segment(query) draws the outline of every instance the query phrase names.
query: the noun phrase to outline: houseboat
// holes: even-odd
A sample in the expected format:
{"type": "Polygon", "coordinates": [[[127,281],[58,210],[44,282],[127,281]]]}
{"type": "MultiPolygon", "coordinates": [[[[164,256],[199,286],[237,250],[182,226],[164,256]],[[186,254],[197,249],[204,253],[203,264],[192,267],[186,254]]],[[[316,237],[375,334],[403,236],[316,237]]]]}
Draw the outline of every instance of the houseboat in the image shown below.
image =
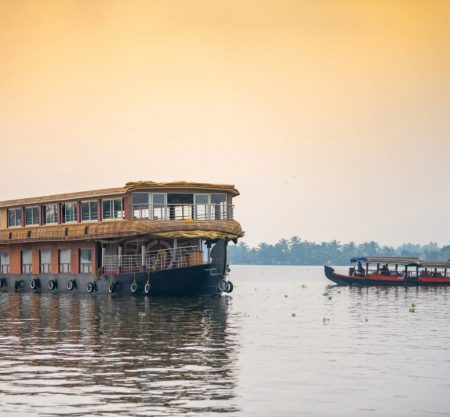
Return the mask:
{"type": "Polygon", "coordinates": [[[350,267],[348,274],[338,274],[331,266],[325,266],[325,274],[328,279],[339,285],[361,285],[365,286],[380,285],[384,286],[391,285],[412,285],[435,286],[450,285],[450,262],[443,260],[425,260],[413,257],[409,258],[401,257],[368,257],[362,257],[352,258],[351,261],[354,266],[350,267]]]}
{"type": "Polygon", "coordinates": [[[112,293],[154,295],[210,295],[233,291],[233,285],[228,276],[227,246],[231,241],[235,243],[244,234],[239,223],[234,218],[233,198],[240,194],[233,185],[180,182],[157,183],[150,181],[129,182],[123,187],[95,190],[0,202],[0,291],[50,293],[112,293]]]}

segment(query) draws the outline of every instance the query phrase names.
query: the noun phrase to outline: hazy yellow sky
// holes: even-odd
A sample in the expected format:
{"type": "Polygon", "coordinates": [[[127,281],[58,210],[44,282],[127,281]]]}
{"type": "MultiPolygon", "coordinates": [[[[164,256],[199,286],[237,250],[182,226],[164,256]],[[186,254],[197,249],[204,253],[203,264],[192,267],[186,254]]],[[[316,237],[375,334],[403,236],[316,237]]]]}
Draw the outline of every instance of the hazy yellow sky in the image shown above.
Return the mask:
{"type": "Polygon", "coordinates": [[[65,0],[0,0],[0,200],[12,198],[121,185],[130,180],[183,180],[236,183],[242,194],[236,201],[237,212],[250,244],[297,235],[308,240],[374,240],[395,245],[405,241],[450,243],[450,1],[444,0],[320,0],[272,1],[167,0],[163,1],[65,0]]]}

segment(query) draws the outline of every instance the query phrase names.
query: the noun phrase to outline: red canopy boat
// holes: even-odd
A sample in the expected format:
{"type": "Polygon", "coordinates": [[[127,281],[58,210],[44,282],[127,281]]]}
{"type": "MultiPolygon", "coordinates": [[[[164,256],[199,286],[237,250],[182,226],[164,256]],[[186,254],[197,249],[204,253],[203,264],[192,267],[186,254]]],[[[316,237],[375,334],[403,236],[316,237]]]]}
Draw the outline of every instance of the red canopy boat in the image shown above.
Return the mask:
{"type": "Polygon", "coordinates": [[[365,286],[378,285],[430,285],[434,286],[445,285],[450,285],[450,277],[448,273],[450,269],[450,262],[441,260],[423,260],[419,258],[389,257],[359,257],[350,259],[354,265],[349,270],[348,275],[336,273],[334,268],[325,265],[325,274],[327,278],[339,285],[361,285],[365,286]]]}

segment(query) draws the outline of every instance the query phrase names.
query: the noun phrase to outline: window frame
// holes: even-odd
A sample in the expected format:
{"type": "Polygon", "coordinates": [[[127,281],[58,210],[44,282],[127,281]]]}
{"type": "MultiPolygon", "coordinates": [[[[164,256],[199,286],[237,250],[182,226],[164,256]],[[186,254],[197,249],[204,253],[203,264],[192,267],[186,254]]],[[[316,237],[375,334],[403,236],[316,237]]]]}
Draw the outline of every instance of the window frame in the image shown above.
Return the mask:
{"type": "Polygon", "coordinates": [[[102,199],[102,221],[117,221],[124,220],[125,216],[124,209],[124,201],[123,197],[119,197],[121,198],[110,198],[102,199]],[[121,205],[121,210],[117,211],[122,213],[121,217],[114,217],[115,209],[115,201],[116,201],[119,200],[121,205]],[[112,217],[105,217],[105,212],[107,212],[105,209],[105,203],[109,203],[110,207],[109,212],[112,217]]]}
{"type": "Polygon", "coordinates": [[[92,200],[82,200],[80,203],[80,216],[81,222],[85,223],[90,222],[98,222],[99,218],[99,209],[98,200],[94,199],[90,199],[92,200]],[[89,209],[89,213],[88,219],[83,219],[83,204],[88,204],[89,209]],[[92,204],[96,204],[96,217],[94,220],[92,217],[92,204]]]}
{"type": "Polygon", "coordinates": [[[150,201],[151,197],[151,193],[139,191],[140,192],[132,192],[131,200],[132,200],[132,220],[145,219],[150,219],[151,217],[150,207],[151,205],[150,201]],[[135,196],[139,195],[146,195],[147,203],[135,203],[135,196]]]}
{"type": "Polygon", "coordinates": [[[40,249],[39,252],[39,269],[41,274],[48,273],[52,272],[51,271],[51,265],[52,251],[49,249],[40,249]],[[42,260],[42,253],[44,252],[48,252],[49,254],[49,263],[43,263],[42,260]],[[48,265],[48,268],[43,268],[43,265],[48,265]]]}
{"type": "Polygon", "coordinates": [[[93,265],[93,252],[92,248],[80,248],[79,251],[79,272],[82,273],[92,273],[93,265]],[[84,251],[88,251],[90,254],[90,261],[88,262],[83,262],[83,258],[82,253],[84,251]],[[88,267],[86,271],[84,267],[86,264],[88,267]]]}
{"type": "Polygon", "coordinates": [[[39,206],[26,206],[25,209],[25,225],[26,227],[31,226],[39,226],[40,222],[39,223],[40,218],[39,213],[39,206]],[[28,223],[28,218],[27,211],[30,210],[31,210],[31,217],[32,223],[28,223]],[[37,212],[37,218],[35,219],[34,215],[35,209],[37,212]],[[33,221],[37,220],[36,221],[36,222],[33,221]]]}
{"type": "Polygon", "coordinates": [[[42,206],[42,223],[46,225],[58,224],[59,218],[59,213],[60,207],[58,203],[50,203],[42,206]],[[56,207],[55,214],[55,221],[53,222],[48,222],[47,217],[47,208],[53,206],[55,209],[56,207]]]}
{"type": "Polygon", "coordinates": [[[10,253],[7,251],[0,251],[0,273],[4,274],[8,274],[9,273],[10,259],[10,253]],[[7,263],[3,263],[2,260],[5,256],[7,259],[7,263]]]}
{"type": "Polygon", "coordinates": [[[33,254],[31,249],[24,249],[26,250],[21,250],[21,273],[24,274],[30,274],[32,273],[33,261],[33,254]],[[24,254],[25,252],[30,253],[30,263],[24,263],[24,254]],[[26,268],[24,267],[27,266],[26,268]]]}
{"type": "Polygon", "coordinates": [[[151,198],[149,198],[150,206],[151,207],[149,213],[152,221],[153,220],[169,220],[170,218],[170,211],[168,205],[168,193],[163,193],[160,192],[156,193],[149,193],[151,194],[151,198]],[[164,202],[163,204],[154,202],[154,196],[164,195],[164,202]],[[155,209],[160,211],[161,215],[160,217],[156,216],[155,215],[155,209]]]}
{"type": "Polygon", "coordinates": [[[13,228],[22,227],[23,225],[22,213],[23,211],[22,207],[15,207],[11,208],[8,208],[7,213],[8,228],[13,228]],[[14,211],[14,216],[15,224],[13,225],[11,225],[10,220],[10,212],[11,212],[14,211]],[[20,216],[18,218],[17,213],[18,211],[20,214],[20,216]],[[19,221],[17,225],[17,223],[18,219],[19,221]]]}
{"type": "Polygon", "coordinates": [[[73,223],[77,223],[78,221],[78,206],[77,202],[72,202],[68,201],[70,202],[65,202],[61,203],[61,223],[68,224],[73,223]],[[73,205],[74,209],[74,220],[66,220],[67,215],[66,211],[67,209],[67,205],[73,205]]]}
{"type": "Polygon", "coordinates": [[[72,252],[70,248],[59,248],[58,251],[58,269],[59,273],[71,273],[72,267],[72,252]],[[67,262],[62,263],[61,260],[61,253],[66,250],[69,254],[69,260],[68,264],[67,262]],[[62,267],[62,265],[68,265],[68,268],[62,267]],[[66,269],[68,270],[63,270],[66,269]]]}

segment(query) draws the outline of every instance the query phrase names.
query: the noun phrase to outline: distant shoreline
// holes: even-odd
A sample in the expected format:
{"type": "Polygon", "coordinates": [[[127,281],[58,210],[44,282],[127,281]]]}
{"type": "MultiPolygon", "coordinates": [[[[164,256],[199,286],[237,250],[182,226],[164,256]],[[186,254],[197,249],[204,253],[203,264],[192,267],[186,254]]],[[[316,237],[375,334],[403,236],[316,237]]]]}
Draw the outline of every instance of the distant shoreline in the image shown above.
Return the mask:
{"type": "Polygon", "coordinates": [[[440,246],[433,242],[425,245],[406,243],[397,247],[382,245],[373,241],[357,244],[353,242],[343,243],[336,241],[332,241],[316,243],[302,240],[296,236],[288,239],[281,239],[275,244],[261,243],[254,247],[250,247],[244,242],[229,246],[229,263],[233,265],[296,265],[311,266],[330,265],[341,266],[348,265],[351,258],[357,256],[389,256],[418,257],[432,260],[437,259],[450,260],[450,245],[440,246]]]}

